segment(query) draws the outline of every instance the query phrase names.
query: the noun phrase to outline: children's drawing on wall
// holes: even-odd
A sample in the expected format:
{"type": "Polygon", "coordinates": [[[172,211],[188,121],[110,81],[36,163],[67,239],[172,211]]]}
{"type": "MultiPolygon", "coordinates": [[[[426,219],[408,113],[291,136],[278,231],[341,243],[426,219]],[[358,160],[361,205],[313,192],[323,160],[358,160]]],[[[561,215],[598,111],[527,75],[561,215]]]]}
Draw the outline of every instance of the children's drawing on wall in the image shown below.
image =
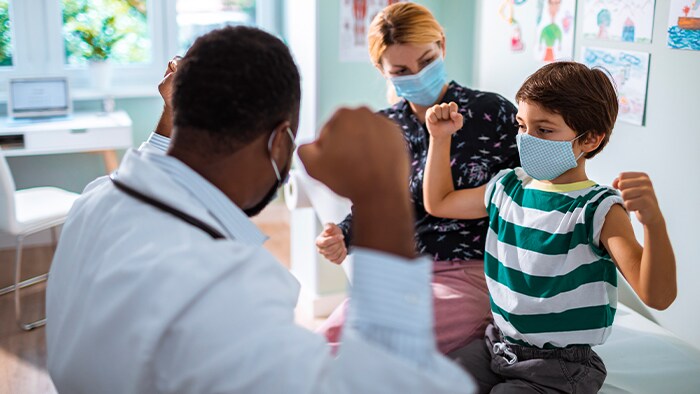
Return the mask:
{"type": "Polygon", "coordinates": [[[339,0],[341,5],[340,8],[340,44],[339,49],[341,62],[360,62],[369,60],[368,51],[366,41],[368,27],[375,15],[386,6],[404,0],[339,0]]]}
{"type": "Polygon", "coordinates": [[[537,42],[535,48],[536,59],[548,62],[573,58],[576,3],[576,0],[538,0],[537,21],[537,42]]]}
{"type": "Polygon", "coordinates": [[[669,16],[668,41],[667,42],[668,47],[676,49],[700,50],[700,0],[671,0],[669,16]]]}
{"type": "Polygon", "coordinates": [[[499,16],[506,22],[507,22],[511,30],[511,35],[510,46],[511,50],[516,52],[524,50],[524,46],[522,38],[522,29],[520,23],[515,17],[515,7],[521,5],[528,0],[504,0],[499,7],[498,12],[499,16]]]}
{"type": "Polygon", "coordinates": [[[655,0],[585,0],[582,8],[583,18],[583,37],[589,39],[595,39],[612,40],[641,43],[651,43],[652,39],[655,4],[655,0]]]}
{"type": "Polygon", "coordinates": [[[611,75],[618,92],[619,109],[618,120],[640,126],[644,125],[645,110],[650,53],[598,48],[586,48],[582,49],[583,63],[590,67],[602,67],[611,75]]]}

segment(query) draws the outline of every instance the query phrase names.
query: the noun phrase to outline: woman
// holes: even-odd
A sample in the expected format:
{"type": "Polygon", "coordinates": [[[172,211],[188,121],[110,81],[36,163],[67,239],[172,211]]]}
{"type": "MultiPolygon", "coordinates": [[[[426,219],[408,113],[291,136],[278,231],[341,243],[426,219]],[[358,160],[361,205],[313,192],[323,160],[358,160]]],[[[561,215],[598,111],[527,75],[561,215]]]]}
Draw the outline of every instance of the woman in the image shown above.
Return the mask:
{"type": "MultiPolygon", "coordinates": [[[[448,83],[443,61],[446,53],[444,31],[428,9],[415,3],[401,2],[387,7],[372,20],[368,36],[370,57],[377,69],[393,86],[401,100],[393,106],[380,112],[399,124],[407,142],[412,164],[409,186],[415,208],[417,252],[434,258],[434,274],[433,283],[435,326],[438,348],[444,353],[460,348],[474,339],[483,337],[485,328],[491,318],[489,299],[483,272],[483,256],[488,220],[452,220],[433,217],[425,211],[422,192],[422,182],[428,148],[429,135],[425,125],[425,112],[434,104],[444,102],[456,102],[465,120],[463,128],[453,136],[451,151],[453,177],[456,189],[476,187],[484,184],[501,169],[519,166],[515,137],[517,133],[516,110],[513,104],[497,94],[477,91],[464,87],[453,81],[448,83]]],[[[344,260],[351,242],[351,214],[340,225],[328,224],[316,241],[320,254],[338,265],[344,260]]],[[[326,334],[330,342],[338,342],[346,305],[341,305],[319,329],[326,334]]]]}

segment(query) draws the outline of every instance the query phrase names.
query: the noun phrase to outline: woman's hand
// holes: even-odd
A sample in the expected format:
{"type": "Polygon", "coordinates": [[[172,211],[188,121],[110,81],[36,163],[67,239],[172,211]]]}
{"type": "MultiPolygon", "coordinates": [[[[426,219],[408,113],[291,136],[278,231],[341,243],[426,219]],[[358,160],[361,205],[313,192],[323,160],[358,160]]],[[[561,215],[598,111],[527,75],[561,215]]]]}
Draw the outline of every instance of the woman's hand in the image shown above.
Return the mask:
{"type": "Polygon", "coordinates": [[[341,264],[347,255],[347,249],[344,242],[344,237],[341,229],[337,225],[330,223],[325,225],[323,232],[316,238],[316,244],[318,252],[326,259],[336,264],[341,264]]]}
{"type": "Polygon", "coordinates": [[[440,139],[449,137],[463,127],[463,117],[458,111],[457,103],[451,102],[449,104],[445,103],[435,105],[427,110],[426,115],[426,124],[431,137],[435,139],[440,139]]]}

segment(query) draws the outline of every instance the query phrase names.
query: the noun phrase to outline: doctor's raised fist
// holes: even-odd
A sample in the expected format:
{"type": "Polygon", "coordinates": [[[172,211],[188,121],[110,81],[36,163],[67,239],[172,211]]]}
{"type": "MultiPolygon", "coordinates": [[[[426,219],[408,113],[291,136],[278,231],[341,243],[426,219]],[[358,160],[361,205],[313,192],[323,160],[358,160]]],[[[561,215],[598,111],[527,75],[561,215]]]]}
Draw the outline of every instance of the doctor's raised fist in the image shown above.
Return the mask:
{"type": "Polygon", "coordinates": [[[300,147],[298,153],[309,175],[325,184],[339,195],[346,197],[356,203],[379,196],[393,196],[402,195],[406,192],[409,175],[409,159],[404,139],[397,126],[393,122],[363,107],[356,109],[339,109],[322,128],[317,140],[300,147]]]}

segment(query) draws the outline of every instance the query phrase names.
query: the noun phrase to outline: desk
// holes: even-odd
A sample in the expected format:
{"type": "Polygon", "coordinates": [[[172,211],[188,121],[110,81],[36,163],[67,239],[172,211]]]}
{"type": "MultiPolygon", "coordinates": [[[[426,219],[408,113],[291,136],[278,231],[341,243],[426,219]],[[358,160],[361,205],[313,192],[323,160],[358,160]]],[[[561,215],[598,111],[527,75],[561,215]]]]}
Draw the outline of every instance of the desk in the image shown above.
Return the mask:
{"type": "Polygon", "coordinates": [[[79,112],[66,119],[56,119],[41,121],[34,120],[30,121],[19,120],[15,121],[0,117],[0,145],[6,157],[71,153],[84,152],[98,152],[103,155],[106,171],[110,173],[118,168],[118,161],[115,150],[132,148],[132,121],[124,110],[110,113],[79,112]]]}

